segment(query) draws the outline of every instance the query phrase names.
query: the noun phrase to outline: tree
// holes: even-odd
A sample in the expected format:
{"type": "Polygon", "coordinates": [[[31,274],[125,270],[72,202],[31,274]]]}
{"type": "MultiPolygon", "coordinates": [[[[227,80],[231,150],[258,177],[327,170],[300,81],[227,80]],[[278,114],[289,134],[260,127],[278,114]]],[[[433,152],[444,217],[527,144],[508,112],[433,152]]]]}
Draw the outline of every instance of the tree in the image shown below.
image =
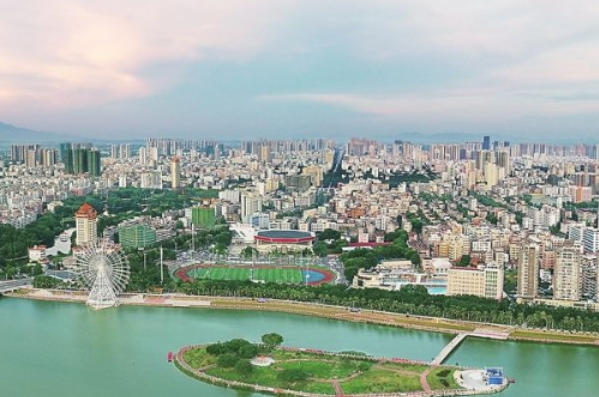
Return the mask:
{"type": "Polygon", "coordinates": [[[62,286],[63,284],[61,281],[52,277],[43,275],[38,275],[34,278],[33,282],[33,286],[36,288],[56,288],[62,286]]]}
{"type": "Polygon", "coordinates": [[[241,251],[243,258],[248,259],[250,259],[254,257],[255,254],[257,256],[259,252],[258,251],[255,247],[249,246],[246,247],[241,251]]]}
{"type": "Polygon", "coordinates": [[[251,344],[241,347],[239,350],[239,356],[244,359],[251,359],[257,356],[258,354],[258,349],[256,345],[251,344]]]}
{"type": "Polygon", "coordinates": [[[340,238],[341,238],[341,233],[338,231],[328,228],[318,233],[318,236],[319,240],[336,240],[340,238]]]}
{"type": "Polygon", "coordinates": [[[471,262],[471,258],[470,255],[463,255],[460,260],[457,264],[457,266],[463,267],[467,267],[469,266],[471,262]]]}
{"type": "Polygon", "coordinates": [[[237,372],[241,375],[245,377],[249,375],[253,372],[253,367],[249,360],[238,360],[234,367],[236,371],[237,372]]]}
{"type": "Polygon", "coordinates": [[[38,276],[43,274],[43,269],[41,265],[42,264],[37,263],[34,267],[33,270],[33,274],[34,276],[38,276]]]}
{"type": "Polygon", "coordinates": [[[282,344],[284,340],[284,338],[280,335],[276,333],[271,333],[263,335],[261,339],[264,344],[271,349],[276,347],[282,344]]]}
{"type": "Polygon", "coordinates": [[[232,354],[228,353],[220,355],[219,355],[217,359],[217,365],[224,368],[232,368],[236,366],[236,365],[240,360],[238,357],[232,354]]]}

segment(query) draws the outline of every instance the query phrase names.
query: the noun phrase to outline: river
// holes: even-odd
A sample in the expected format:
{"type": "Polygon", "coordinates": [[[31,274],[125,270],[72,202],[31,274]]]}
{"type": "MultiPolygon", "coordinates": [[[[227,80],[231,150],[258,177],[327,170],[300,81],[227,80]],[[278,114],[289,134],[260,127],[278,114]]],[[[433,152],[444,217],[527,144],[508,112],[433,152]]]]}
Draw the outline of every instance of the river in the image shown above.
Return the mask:
{"type": "MultiPolygon", "coordinates": [[[[285,345],[317,348],[335,351],[356,350],[379,356],[392,356],[428,360],[435,356],[452,337],[446,335],[293,315],[273,313],[144,307],[123,307],[96,312],[80,304],[35,301],[1,298],[0,303],[0,395],[9,397],[184,397],[188,396],[215,397],[255,397],[260,395],[225,389],[199,382],[184,375],[166,361],[167,353],[186,345],[240,337],[257,342],[263,333],[276,332],[285,336],[285,345]]],[[[517,383],[500,395],[508,397],[598,396],[599,390],[599,348],[468,339],[447,361],[464,365],[486,366],[503,366],[510,377],[516,378],[517,383]]]]}

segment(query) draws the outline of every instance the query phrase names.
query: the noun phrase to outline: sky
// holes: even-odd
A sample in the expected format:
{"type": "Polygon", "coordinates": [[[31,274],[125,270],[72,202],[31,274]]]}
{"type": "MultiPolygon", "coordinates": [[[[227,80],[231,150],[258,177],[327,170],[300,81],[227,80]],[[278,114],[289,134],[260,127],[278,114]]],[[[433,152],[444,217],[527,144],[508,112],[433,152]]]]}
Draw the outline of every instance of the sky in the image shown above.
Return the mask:
{"type": "Polygon", "coordinates": [[[405,133],[490,135],[555,140],[599,140],[599,3],[595,0],[207,0],[101,0],[0,0],[0,121],[34,129],[111,139],[128,139],[158,136],[200,139],[322,138],[345,139],[354,136],[393,140],[405,133]]]}

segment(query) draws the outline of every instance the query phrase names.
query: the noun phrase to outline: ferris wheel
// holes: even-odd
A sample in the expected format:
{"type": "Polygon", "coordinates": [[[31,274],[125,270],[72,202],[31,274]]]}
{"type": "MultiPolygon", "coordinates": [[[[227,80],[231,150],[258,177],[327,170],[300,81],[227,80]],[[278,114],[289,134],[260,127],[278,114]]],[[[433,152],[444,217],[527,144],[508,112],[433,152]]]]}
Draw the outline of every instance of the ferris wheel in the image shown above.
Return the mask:
{"type": "Polygon", "coordinates": [[[124,290],[130,278],[130,269],[128,260],[123,250],[119,246],[107,240],[96,240],[98,241],[88,243],[82,246],[82,250],[77,255],[75,272],[79,283],[86,289],[91,291],[86,303],[96,309],[101,309],[115,306],[118,304],[117,295],[124,290]]]}

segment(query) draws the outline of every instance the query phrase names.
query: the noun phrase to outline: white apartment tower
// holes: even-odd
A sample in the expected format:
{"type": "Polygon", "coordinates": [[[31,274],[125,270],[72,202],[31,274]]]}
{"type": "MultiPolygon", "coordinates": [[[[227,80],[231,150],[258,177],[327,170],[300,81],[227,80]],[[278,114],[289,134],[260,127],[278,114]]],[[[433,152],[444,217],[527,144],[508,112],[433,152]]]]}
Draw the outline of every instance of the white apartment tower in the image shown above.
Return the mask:
{"type": "Polygon", "coordinates": [[[253,214],[262,212],[262,197],[256,192],[244,192],[241,196],[241,219],[243,223],[250,223],[250,218],[253,214]]]}
{"type": "Polygon", "coordinates": [[[559,300],[565,300],[578,301],[582,299],[582,294],[583,280],[581,258],[581,246],[578,244],[568,244],[559,248],[557,254],[557,259],[554,271],[553,287],[554,293],[554,299],[559,300]]]}
{"type": "Polygon", "coordinates": [[[171,186],[173,190],[179,189],[181,184],[181,175],[180,177],[181,172],[180,159],[181,158],[175,157],[171,160],[171,186]]]}

